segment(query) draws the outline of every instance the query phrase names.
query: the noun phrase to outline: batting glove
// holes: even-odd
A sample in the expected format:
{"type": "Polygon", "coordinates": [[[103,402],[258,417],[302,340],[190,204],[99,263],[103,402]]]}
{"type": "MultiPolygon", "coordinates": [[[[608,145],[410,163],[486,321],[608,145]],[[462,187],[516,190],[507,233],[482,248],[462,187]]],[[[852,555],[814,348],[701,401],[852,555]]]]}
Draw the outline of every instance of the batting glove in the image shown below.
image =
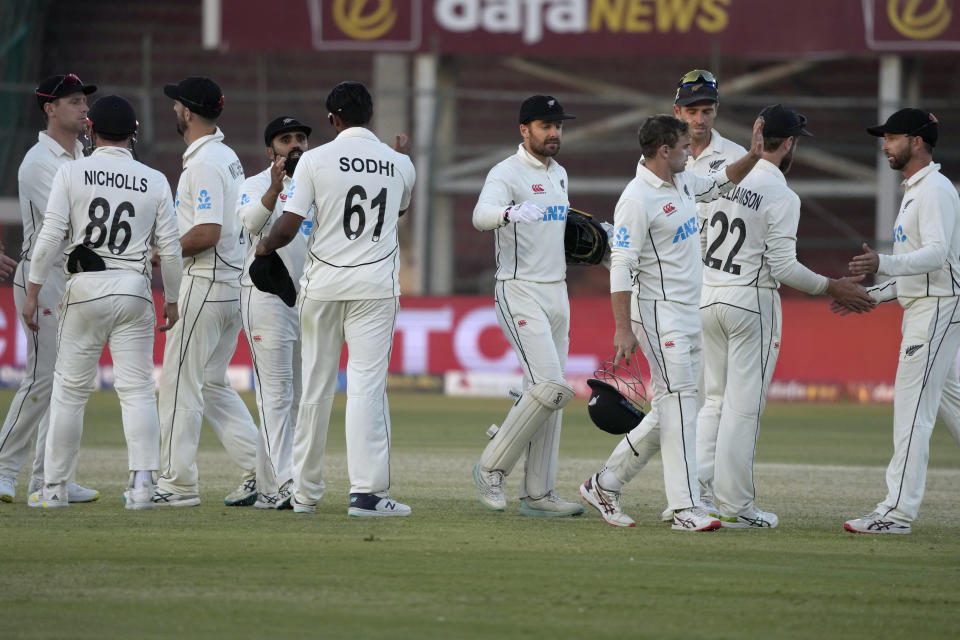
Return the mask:
{"type": "Polygon", "coordinates": [[[533,223],[541,220],[546,213],[544,209],[529,201],[526,201],[522,203],[511,207],[505,210],[504,217],[505,222],[526,223],[533,223]]]}

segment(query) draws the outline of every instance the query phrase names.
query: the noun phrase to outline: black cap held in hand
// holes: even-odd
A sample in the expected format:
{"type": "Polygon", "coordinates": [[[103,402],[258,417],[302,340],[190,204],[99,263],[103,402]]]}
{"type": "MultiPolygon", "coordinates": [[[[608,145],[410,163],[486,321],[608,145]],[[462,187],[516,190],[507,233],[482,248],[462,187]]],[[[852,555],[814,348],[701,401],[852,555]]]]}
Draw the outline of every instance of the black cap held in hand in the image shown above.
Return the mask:
{"type": "Polygon", "coordinates": [[[138,124],[133,107],[126,99],[116,95],[110,95],[99,98],[90,109],[87,116],[93,131],[97,133],[118,136],[133,135],[138,130],[138,124]]]}
{"type": "Polygon", "coordinates": [[[758,115],[764,119],[762,135],[766,138],[785,138],[793,136],[810,136],[814,135],[805,128],[807,120],[805,116],[793,110],[784,107],[780,104],[766,106],[758,115]]]}
{"type": "Polygon", "coordinates": [[[254,259],[249,269],[249,275],[254,285],[263,292],[277,295],[289,308],[296,305],[296,290],[285,264],[275,251],[265,256],[259,256],[254,259]]]}
{"type": "Polygon", "coordinates": [[[276,136],[285,133],[293,131],[302,131],[308,138],[312,131],[311,127],[302,123],[296,119],[288,116],[280,116],[269,123],[265,129],[264,136],[265,146],[269,147],[276,136]]]}
{"type": "Polygon", "coordinates": [[[577,116],[565,113],[561,103],[551,96],[539,95],[535,95],[528,98],[522,103],[519,114],[519,124],[527,124],[535,120],[540,120],[551,122],[563,120],[573,119],[577,116]]]}
{"type": "Polygon", "coordinates": [[[897,134],[903,134],[920,137],[932,147],[936,146],[938,135],[938,121],[933,114],[916,108],[906,108],[893,113],[884,124],[867,128],[867,132],[874,136],[881,137],[886,133],[897,134]]]}
{"type": "Polygon", "coordinates": [[[216,119],[222,111],[225,99],[219,86],[211,78],[201,77],[189,77],[176,84],[167,84],[164,88],[164,95],[180,102],[194,113],[209,119],[216,119]]]}

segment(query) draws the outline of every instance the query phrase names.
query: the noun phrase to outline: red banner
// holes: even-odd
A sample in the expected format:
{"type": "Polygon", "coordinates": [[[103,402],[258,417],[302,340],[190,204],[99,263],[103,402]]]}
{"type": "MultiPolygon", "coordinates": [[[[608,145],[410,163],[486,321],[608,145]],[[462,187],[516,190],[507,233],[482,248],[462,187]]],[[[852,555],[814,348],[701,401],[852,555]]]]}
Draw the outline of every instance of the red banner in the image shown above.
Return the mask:
{"type": "Polygon", "coordinates": [[[236,50],[299,50],[426,51],[442,53],[507,54],[520,53],[587,56],[670,55],[681,49],[684,54],[728,53],[746,55],[785,55],[803,53],[835,53],[858,54],[874,51],[939,51],[960,49],[960,20],[954,11],[954,0],[737,0],[285,0],[279,14],[277,0],[232,0],[221,3],[222,46],[236,50]],[[262,26],[276,23],[282,14],[283,38],[267,37],[262,26]]]}
{"type": "MultiPolygon", "coordinates": [[[[783,340],[774,379],[784,381],[847,383],[892,383],[898,358],[900,307],[895,303],[884,304],[868,315],[839,317],[829,313],[826,301],[788,299],[783,301],[783,340]]],[[[480,372],[519,372],[519,365],[496,320],[492,300],[486,297],[455,297],[433,298],[402,297],[390,367],[391,372],[409,374],[438,374],[454,370],[480,372]]],[[[570,352],[567,371],[571,376],[589,376],[612,352],[613,324],[608,297],[571,299],[570,352]]],[[[16,316],[11,287],[0,288],[0,366],[22,367],[25,360],[26,342],[16,316]]],[[[250,360],[245,338],[241,332],[233,364],[248,365],[250,360]]],[[[158,333],[153,361],[162,363],[163,335],[158,333]]],[[[101,363],[109,364],[109,354],[105,352],[101,363]]]]}

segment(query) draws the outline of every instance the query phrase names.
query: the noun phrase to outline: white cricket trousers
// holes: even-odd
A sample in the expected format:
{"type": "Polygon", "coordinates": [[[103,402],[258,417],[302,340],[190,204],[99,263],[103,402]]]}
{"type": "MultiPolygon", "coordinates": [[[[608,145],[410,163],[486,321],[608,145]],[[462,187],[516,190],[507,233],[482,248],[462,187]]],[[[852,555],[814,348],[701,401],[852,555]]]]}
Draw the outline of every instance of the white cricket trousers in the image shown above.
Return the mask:
{"type": "Polygon", "coordinates": [[[32,478],[44,478],[44,453],[49,421],[48,409],[52,390],[56,357],[57,309],[65,287],[65,277],[61,266],[52,268],[46,282],[39,293],[36,319],[39,329],[35,334],[23,323],[21,312],[26,298],[25,285],[29,275],[29,260],[22,260],[18,265],[14,278],[14,298],[17,315],[26,337],[27,349],[24,376],[7,412],[0,434],[0,475],[17,476],[24,464],[35,433],[37,438],[32,471],[32,478]]]}
{"type": "Polygon", "coordinates": [[[258,490],[267,495],[275,495],[281,486],[292,479],[292,446],[301,393],[301,352],[299,322],[297,309],[289,307],[276,295],[263,292],[252,286],[243,286],[241,293],[241,311],[244,331],[250,348],[260,424],[258,455],[263,460],[262,471],[257,477],[258,490]]]}
{"type": "Polygon", "coordinates": [[[345,429],[350,493],[380,493],[390,488],[390,418],[386,391],[387,373],[392,349],[394,329],[398,307],[398,298],[345,301],[317,301],[301,295],[299,309],[302,343],[302,377],[304,388],[297,419],[293,448],[294,488],[296,501],[314,505],[324,493],[323,460],[331,410],[337,382],[341,349],[346,342],[348,350],[345,429]]]}
{"type": "Polygon", "coordinates": [[[115,377],[114,387],[120,400],[123,429],[127,445],[129,470],[157,470],[159,466],[159,426],[153,374],[153,351],[156,326],[155,310],[149,282],[144,275],[124,270],[79,273],[70,278],[60,305],[58,351],[50,408],[50,423],[46,441],[44,478],[46,484],[64,483],[74,477],[82,434],[84,410],[91,392],[95,390],[99,360],[105,344],[109,344],[115,377]]]}
{"type": "Polygon", "coordinates": [[[664,480],[668,507],[674,511],[700,505],[696,450],[696,422],[698,398],[697,386],[701,356],[701,325],[698,306],[666,301],[642,300],[634,296],[632,300],[631,319],[634,332],[651,373],[651,413],[617,445],[605,466],[624,484],[632,480],[659,448],[662,453],[664,480]]]}
{"type": "Polygon", "coordinates": [[[240,287],[195,276],[185,275],[182,280],[178,305],[180,319],[167,334],[159,389],[160,445],[160,475],[158,489],[180,495],[198,494],[198,474],[196,460],[202,421],[205,416],[231,458],[245,476],[256,473],[258,433],[248,410],[227,379],[227,367],[236,347],[241,324],[240,311],[240,287]]]}
{"type": "Polygon", "coordinates": [[[700,311],[703,335],[704,404],[698,414],[697,437],[697,455],[702,498],[712,497],[722,516],[748,515],[756,511],[753,466],[760,418],[779,353],[782,330],[782,314],[779,294],[775,289],[752,287],[716,287],[704,286],[700,311]]]}
{"type": "Polygon", "coordinates": [[[879,512],[896,520],[909,523],[917,518],[924,491],[929,452],[929,439],[934,426],[938,408],[955,438],[960,442],[957,417],[960,407],[956,393],[957,353],[960,346],[960,297],[928,298],[916,298],[904,306],[901,344],[895,384],[893,444],[895,451],[886,471],[887,495],[876,507],[879,512]]]}
{"type": "MultiPolygon", "coordinates": [[[[523,391],[540,382],[549,381],[565,384],[564,375],[568,355],[570,317],[568,295],[565,281],[541,283],[518,280],[500,280],[495,284],[495,306],[498,323],[517,356],[523,371],[523,391]]],[[[561,429],[562,410],[551,412],[526,446],[523,480],[519,489],[519,498],[541,498],[555,489],[561,429]]]]}

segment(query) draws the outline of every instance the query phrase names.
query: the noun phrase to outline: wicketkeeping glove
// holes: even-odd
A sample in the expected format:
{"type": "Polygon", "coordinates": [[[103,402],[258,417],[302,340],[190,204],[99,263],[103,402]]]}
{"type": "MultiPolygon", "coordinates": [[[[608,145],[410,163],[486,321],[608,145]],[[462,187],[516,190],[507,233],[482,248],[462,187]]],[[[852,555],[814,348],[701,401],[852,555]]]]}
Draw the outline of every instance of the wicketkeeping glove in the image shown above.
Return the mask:
{"type": "Polygon", "coordinates": [[[505,219],[507,222],[524,223],[532,223],[541,220],[545,214],[545,210],[528,200],[507,209],[505,213],[505,219]]]}

